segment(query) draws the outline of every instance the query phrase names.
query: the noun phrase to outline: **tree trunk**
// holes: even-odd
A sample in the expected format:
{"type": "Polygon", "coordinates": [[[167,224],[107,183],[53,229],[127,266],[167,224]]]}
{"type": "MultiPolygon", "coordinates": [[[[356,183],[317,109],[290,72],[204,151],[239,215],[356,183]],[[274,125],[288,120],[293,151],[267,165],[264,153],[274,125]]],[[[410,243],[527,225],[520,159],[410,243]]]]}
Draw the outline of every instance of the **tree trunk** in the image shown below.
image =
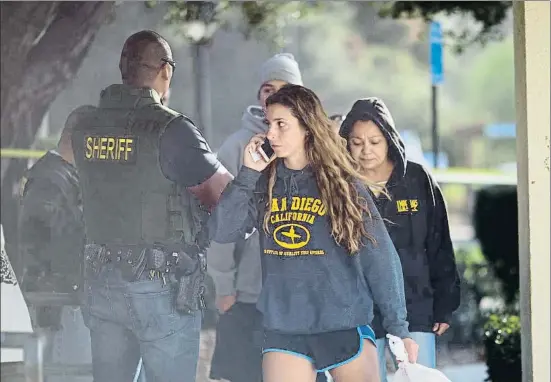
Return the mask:
{"type": "MultiPolygon", "coordinates": [[[[28,148],[32,145],[37,131],[45,114],[56,97],[74,77],[80,67],[97,32],[115,6],[115,2],[1,2],[1,97],[0,104],[1,148],[28,148]]],[[[13,198],[15,186],[26,167],[26,160],[19,159],[1,158],[2,220],[7,242],[14,242],[16,214],[16,204],[13,198]]]]}

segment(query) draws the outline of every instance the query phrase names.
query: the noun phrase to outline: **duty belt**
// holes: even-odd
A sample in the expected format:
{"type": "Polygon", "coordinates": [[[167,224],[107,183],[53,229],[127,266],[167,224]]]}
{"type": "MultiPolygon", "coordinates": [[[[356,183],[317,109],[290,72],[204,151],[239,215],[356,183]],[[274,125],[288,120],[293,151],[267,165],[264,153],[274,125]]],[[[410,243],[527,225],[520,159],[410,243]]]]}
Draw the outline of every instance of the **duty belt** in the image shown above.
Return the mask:
{"type": "Polygon", "coordinates": [[[87,259],[99,265],[107,263],[119,263],[120,271],[128,270],[132,270],[137,278],[141,277],[143,272],[147,272],[156,271],[162,274],[167,274],[172,270],[181,275],[185,275],[190,274],[196,271],[198,267],[206,268],[206,262],[203,255],[195,254],[190,255],[183,251],[172,250],[159,246],[129,245],[97,244],[98,250],[93,259],[87,259]]]}
{"type": "Polygon", "coordinates": [[[98,270],[104,264],[110,262],[116,262],[123,278],[128,281],[140,280],[146,271],[150,279],[158,277],[166,284],[167,280],[177,285],[175,300],[175,306],[178,311],[191,314],[195,311],[205,309],[204,294],[204,280],[207,266],[204,254],[200,252],[189,254],[182,250],[168,248],[159,246],[115,245],[87,245],[85,250],[87,260],[94,269],[98,270]]]}
{"type": "Polygon", "coordinates": [[[103,250],[99,253],[102,255],[110,262],[118,262],[125,261],[131,265],[143,252],[147,250],[147,247],[138,245],[113,245],[99,245],[103,250]]]}

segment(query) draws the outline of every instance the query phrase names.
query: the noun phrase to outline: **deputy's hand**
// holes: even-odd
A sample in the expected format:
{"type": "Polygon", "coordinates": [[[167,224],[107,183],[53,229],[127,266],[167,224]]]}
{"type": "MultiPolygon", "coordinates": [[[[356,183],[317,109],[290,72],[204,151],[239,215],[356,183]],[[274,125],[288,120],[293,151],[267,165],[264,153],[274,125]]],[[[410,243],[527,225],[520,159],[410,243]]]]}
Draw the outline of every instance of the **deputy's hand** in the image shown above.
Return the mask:
{"type": "Polygon", "coordinates": [[[218,310],[221,314],[225,313],[235,304],[236,300],[236,296],[234,295],[229,295],[227,296],[218,296],[216,299],[216,306],[218,310]]]}
{"type": "Polygon", "coordinates": [[[446,332],[449,329],[450,325],[446,323],[435,323],[433,327],[433,331],[436,335],[440,336],[446,332]]]}
{"type": "Polygon", "coordinates": [[[267,167],[269,163],[275,159],[275,155],[271,158],[270,162],[266,162],[260,155],[257,150],[261,146],[264,140],[267,137],[263,134],[258,134],[253,137],[247,145],[244,150],[243,159],[243,165],[247,167],[256,171],[261,172],[267,167]],[[258,161],[255,162],[251,154],[251,153],[255,153],[259,157],[258,161]]]}
{"type": "Polygon", "coordinates": [[[404,338],[403,341],[405,348],[406,351],[408,355],[408,359],[410,363],[416,363],[418,356],[419,347],[418,345],[413,339],[409,338],[404,338]]]}

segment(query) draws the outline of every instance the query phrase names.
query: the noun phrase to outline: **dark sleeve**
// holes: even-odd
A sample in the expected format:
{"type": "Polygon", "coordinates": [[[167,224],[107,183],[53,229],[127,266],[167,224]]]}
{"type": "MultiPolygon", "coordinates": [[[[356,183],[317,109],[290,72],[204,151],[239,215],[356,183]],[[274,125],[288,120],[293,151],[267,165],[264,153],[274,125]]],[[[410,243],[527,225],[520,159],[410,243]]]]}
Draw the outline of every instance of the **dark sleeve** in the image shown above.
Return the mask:
{"type": "Polygon", "coordinates": [[[183,117],[179,117],[172,121],[166,128],[160,139],[159,145],[160,151],[160,163],[161,169],[166,178],[179,184],[184,187],[190,187],[198,185],[206,181],[215,174],[221,165],[216,156],[211,150],[208,144],[197,127],[190,121],[183,117]]]}
{"type": "Polygon", "coordinates": [[[366,218],[365,224],[367,232],[373,236],[376,241],[375,244],[365,239],[366,245],[360,251],[360,259],[367,283],[372,293],[374,301],[382,315],[382,323],[384,328],[388,333],[403,338],[409,337],[406,306],[403,275],[400,259],[383,221],[370,195],[365,191],[362,195],[367,201],[371,216],[366,218]]]}
{"type": "Polygon", "coordinates": [[[450,234],[446,204],[439,186],[427,172],[428,186],[428,192],[433,201],[432,206],[429,210],[428,223],[429,224],[426,245],[430,271],[431,283],[434,290],[434,294],[433,313],[435,322],[442,323],[449,323],[453,312],[459,307],[460,301],[460,280],[456,264],[453,246],[450,234]]]}
{"type": "Polygon", "coordinates": [[[39,262],[48,262],[52,260],[45,249],[50,248],[49,243],[58,236],[57,233],[63,213],[62,208],[65,198],[62,191],[56,185],[51,182],[38,181],[29,187],[24,196],[21,210],[20,223],[20,234],[22,250],[33,259],[39,262]]]}
{"type": "Polygon", "coordinates": [[[219,202],[209,219],[208,231],[212,240],[222,243],[232,243],[244,237],[245,233],[249,232],[257,224],[258,211],[256,207],[257,203],[254,194],[255,187],[262,173],[243,166],[242,166],[237,176],[227,187],[222,194],[219,202]]]}

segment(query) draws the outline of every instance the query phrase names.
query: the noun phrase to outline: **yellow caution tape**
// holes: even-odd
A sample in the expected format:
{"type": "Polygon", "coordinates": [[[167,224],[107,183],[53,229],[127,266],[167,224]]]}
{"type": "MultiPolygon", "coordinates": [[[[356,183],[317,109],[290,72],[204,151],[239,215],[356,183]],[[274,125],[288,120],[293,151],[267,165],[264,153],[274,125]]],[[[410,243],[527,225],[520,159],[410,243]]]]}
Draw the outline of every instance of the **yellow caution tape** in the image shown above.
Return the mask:
{"type": "Polygon", "coordinates": [[[40,150],[24,149],[2,148],[0,151],[0,157],[5,158],[39,158],[43,156],[47,151],[40,150]]]}
{"type": "MultiPolygon", "coordinates": [[[[432,171],[435,178],[439,183],[482,185],[499,184],[506,185],[508,184],[513,185],[517,183],[516,175],[507,173],[494,169],[474,169],[454,167],[456,168],[438,169],[432,171]]],[[[5,148],[0,150],[0,157],[5,158],[40,158],[47,152],[42,150],[22,149],[5,148]]]]}

